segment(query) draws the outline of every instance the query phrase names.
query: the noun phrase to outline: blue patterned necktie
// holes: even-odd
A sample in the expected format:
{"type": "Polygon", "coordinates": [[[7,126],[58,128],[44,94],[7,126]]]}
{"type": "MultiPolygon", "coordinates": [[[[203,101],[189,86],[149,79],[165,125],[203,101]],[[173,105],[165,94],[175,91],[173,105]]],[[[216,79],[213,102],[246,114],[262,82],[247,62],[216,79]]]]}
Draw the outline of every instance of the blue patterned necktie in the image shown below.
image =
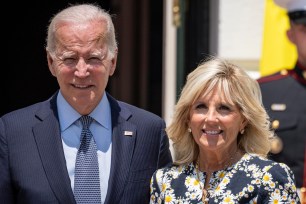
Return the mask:
{"type": "Polygon", "coordinates": [[[97,152],[97,147],[89,127],[93,120],[90,116],[81,116],[80,120],[83,126],[81,137],[81,143],[79,149],[77,153],[75,169],[75,173],[74,194],[77,204],[100,204],[101,202],[100,181],[99,176],[99,172],[97,152]]]}

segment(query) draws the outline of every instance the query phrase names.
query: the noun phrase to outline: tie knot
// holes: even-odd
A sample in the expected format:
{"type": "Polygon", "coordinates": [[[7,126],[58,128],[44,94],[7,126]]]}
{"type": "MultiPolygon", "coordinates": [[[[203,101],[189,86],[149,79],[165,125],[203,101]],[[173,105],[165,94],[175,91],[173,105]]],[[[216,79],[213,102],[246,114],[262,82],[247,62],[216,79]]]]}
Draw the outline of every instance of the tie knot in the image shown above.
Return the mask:
{"type": "Polygon", "coordinates": [[[82,124],[83,128],[89,128],[89,127],[93,120],[93,118],[87,115],[86,116],[82,116],[80,119],[80,120],[82,124]]]}

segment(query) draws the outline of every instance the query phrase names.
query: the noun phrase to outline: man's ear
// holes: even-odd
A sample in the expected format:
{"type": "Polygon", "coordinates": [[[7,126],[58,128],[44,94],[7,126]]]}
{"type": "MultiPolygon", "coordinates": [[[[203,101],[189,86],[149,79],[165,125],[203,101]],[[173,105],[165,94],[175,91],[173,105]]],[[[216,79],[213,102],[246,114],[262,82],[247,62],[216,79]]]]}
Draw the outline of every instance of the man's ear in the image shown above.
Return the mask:
{"type": "Polygon", "coordinates": [[[295,44],[295,39],[293,33],[292,28],[291,28],[286,31],[287,37],[290,41],[291,42],[295,44]]]}
{"type": "Polygon", "coordinates": [[[110,77],[111,76],[114,74],[116,67],[117,62],[117,58],[118,50],[116,50],[112,59],[111,60],[111,68],[109,69],[111,69],[109,73],[110,77]]]}
{"type": "Polygon", "coordinates": [[[53,67],[54,60],[53,59],[50,53],[47,51],[47,57],[48,67],[52,75],[56,77],[56,73],[53,67]]]}

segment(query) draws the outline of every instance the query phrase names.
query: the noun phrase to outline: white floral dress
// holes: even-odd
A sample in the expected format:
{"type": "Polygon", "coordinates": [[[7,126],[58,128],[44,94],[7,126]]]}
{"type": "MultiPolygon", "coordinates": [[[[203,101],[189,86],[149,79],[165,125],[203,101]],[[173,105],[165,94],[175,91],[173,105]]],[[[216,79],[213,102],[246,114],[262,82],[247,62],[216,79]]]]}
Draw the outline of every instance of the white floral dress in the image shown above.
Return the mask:
{"type": "MultiPolygon", "coordinates": [[[[208,191],[210,195],[208,203],[228,204],[247,203],[257,204],[264,203],[270,203],[287,204],[300,203],[295,184],[294,176],[291,170],[287,165],[269,160],[255,155],[245,154],[237,163],[230,166],[224,170],[214,172],[209,182],[208,191]]],[[[157,170],[152,176],[150,190],[150,204],[158,203],[171,204],[181,203],[179,204],[202,203],[202,194],[201,185],[203,186],[206,176],[205,172],[199,172],[200,182],[197,175],[197,171],[194,164],[190,163],[189,165],[179,166],[174,165],[157,170]]]]}

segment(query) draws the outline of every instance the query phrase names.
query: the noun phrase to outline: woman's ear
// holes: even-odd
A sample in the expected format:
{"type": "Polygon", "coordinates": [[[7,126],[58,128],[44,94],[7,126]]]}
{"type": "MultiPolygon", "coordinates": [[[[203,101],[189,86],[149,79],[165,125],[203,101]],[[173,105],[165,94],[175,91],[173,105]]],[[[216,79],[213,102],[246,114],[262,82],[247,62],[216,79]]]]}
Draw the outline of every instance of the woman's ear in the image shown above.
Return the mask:
{"type": "Polygon", "coordinates": [[[244,130],[248,123],[247,119],[245,118],[244,118],[241,124],[240,130],[244,130]]]}

